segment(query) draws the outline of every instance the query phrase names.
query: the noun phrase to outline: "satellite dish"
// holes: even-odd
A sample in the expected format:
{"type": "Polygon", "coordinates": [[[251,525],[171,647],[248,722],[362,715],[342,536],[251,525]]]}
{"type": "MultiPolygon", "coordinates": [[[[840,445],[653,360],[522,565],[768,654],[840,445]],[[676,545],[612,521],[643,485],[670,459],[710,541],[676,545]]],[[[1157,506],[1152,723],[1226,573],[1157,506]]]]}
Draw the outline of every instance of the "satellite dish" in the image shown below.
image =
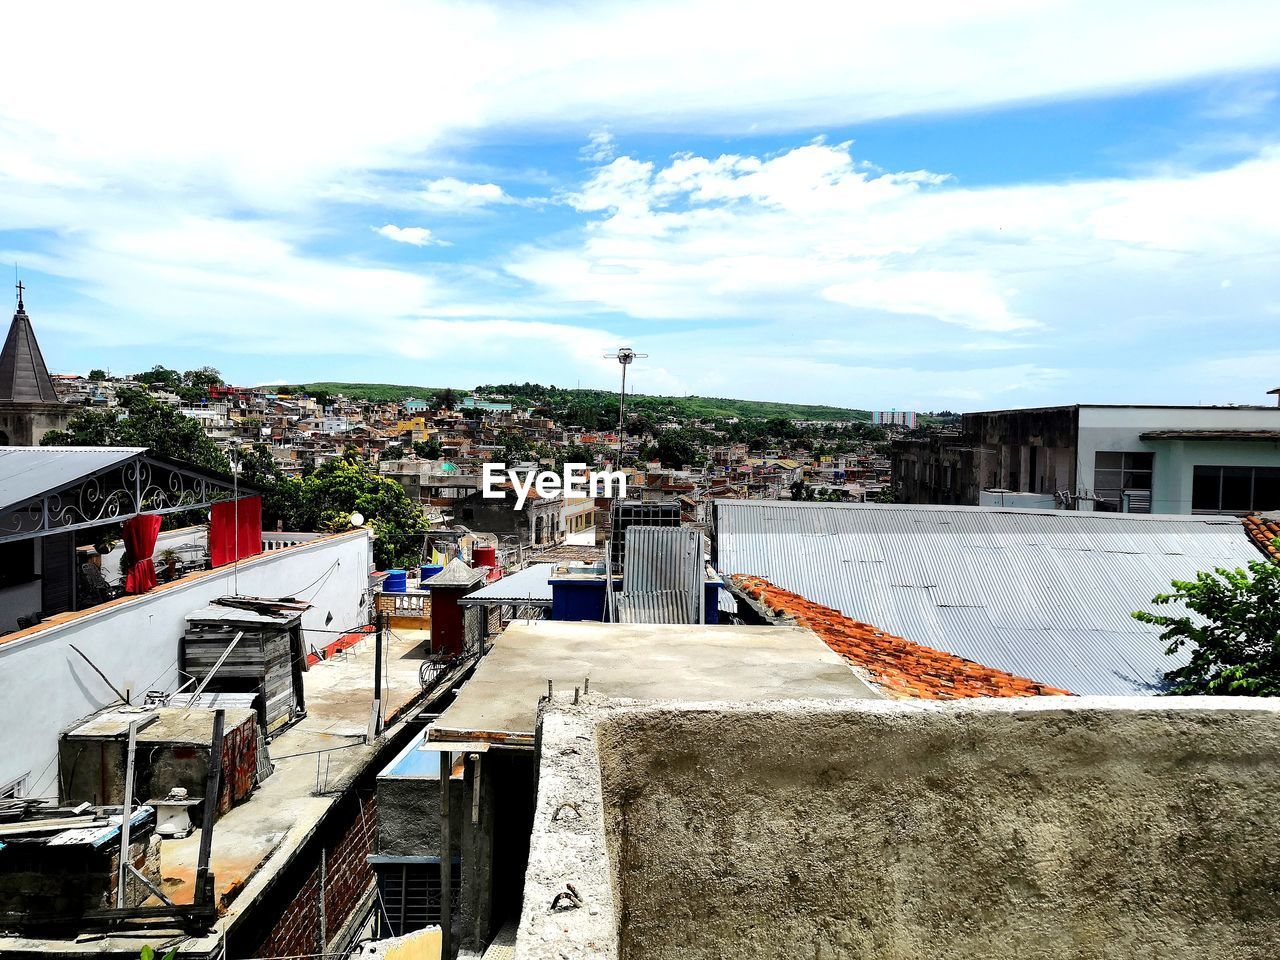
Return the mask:
{"type": "Polygon", "coordinates": [[[353,512],[349,519],[351,526],[356,527],[362,527],[365,522],[364,516],[358,512],[353,512]]]}

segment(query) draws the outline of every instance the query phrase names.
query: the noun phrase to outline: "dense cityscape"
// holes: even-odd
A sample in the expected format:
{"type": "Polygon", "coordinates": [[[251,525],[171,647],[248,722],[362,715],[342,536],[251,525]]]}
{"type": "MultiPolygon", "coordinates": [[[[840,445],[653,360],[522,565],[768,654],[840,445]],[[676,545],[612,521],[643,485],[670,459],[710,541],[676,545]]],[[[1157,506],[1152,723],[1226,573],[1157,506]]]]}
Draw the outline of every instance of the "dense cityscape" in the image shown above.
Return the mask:
{"type": "Polygon", "coordinates": [[[0,342],[0,960],[1175,960],[1276,960],[1280,953],[1280,511],[1280,26],[1275,0],[915,4],[431,0],[115,5],[69,0],[8,8],[0,87],[0,249],[15,272],[0,342]]]}

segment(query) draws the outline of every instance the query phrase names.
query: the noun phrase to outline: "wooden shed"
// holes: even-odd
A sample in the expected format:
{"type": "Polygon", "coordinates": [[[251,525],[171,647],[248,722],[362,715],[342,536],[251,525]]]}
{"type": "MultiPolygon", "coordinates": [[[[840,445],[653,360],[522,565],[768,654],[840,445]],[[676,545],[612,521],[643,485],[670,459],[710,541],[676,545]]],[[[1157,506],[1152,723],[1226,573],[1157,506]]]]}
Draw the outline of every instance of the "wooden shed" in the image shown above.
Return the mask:
{"type": "Polygon", "coordinates": [[[187,625],[182,644],[182,670],[194,680],[194,688],[204,687],[205,692],[257,694],[255,705],[264,734],[269,738],[306,714],[302,676],[307,666],[300,618],[309,605],[301,602],[255,600],[248,598],[224,598],[187,616],[187,625]]]}

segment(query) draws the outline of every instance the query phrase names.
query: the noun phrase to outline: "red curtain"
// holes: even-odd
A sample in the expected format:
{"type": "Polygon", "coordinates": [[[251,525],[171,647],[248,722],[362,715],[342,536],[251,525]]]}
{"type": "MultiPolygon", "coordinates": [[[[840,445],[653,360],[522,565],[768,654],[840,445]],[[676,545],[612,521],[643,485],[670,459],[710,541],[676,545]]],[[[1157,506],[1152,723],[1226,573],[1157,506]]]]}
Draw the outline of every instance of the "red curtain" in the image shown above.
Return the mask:
{"type": "Polygon", "coordinates": [[[222,501],[212,506],[209,530],[209,548],[211,563],[215,568],[232,562],[239,558],[254,556],[262,552],[261,498],[256,496],[242,498],[238,501],[222,501]]]}
{"type": "Polygon", "coordinates": [[[155,587],[157,580],[152,558],[161,524],[160,515],[136,515],[122,524],[122,536],[127,550],[133,561],[125,578],[125,592],[129,594],[142,594],[155,587]]]}

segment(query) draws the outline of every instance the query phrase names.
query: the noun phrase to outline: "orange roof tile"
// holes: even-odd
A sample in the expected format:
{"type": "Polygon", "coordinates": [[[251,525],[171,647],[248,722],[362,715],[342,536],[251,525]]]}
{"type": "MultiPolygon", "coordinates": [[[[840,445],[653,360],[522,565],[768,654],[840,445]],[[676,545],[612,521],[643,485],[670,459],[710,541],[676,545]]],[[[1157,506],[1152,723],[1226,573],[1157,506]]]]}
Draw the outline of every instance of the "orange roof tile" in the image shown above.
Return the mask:
{"type": "Polygon", "coordinates": [[[1012,697],[1046,695],[1071,695],[1065,691],[924,646],[847,617],[838,611],[777,587],[761,578],[736,574],[732,579],[751,596],[776,613],[787,616],[813,631],[833,650],[855,666],[867,671],[874,682],[894,698],[951,699],[974,697],[1012,697]]]}
{"type": "Polygon", "coordinates": [[[1280,537],[1280,519],[1274,519],[1261,515],[1251,515],[1243,518],[1243,524],[1246,532],[1259,548],[1276,562],[1280,562],[1280,550],[1273,541],[1280,537]]]}

